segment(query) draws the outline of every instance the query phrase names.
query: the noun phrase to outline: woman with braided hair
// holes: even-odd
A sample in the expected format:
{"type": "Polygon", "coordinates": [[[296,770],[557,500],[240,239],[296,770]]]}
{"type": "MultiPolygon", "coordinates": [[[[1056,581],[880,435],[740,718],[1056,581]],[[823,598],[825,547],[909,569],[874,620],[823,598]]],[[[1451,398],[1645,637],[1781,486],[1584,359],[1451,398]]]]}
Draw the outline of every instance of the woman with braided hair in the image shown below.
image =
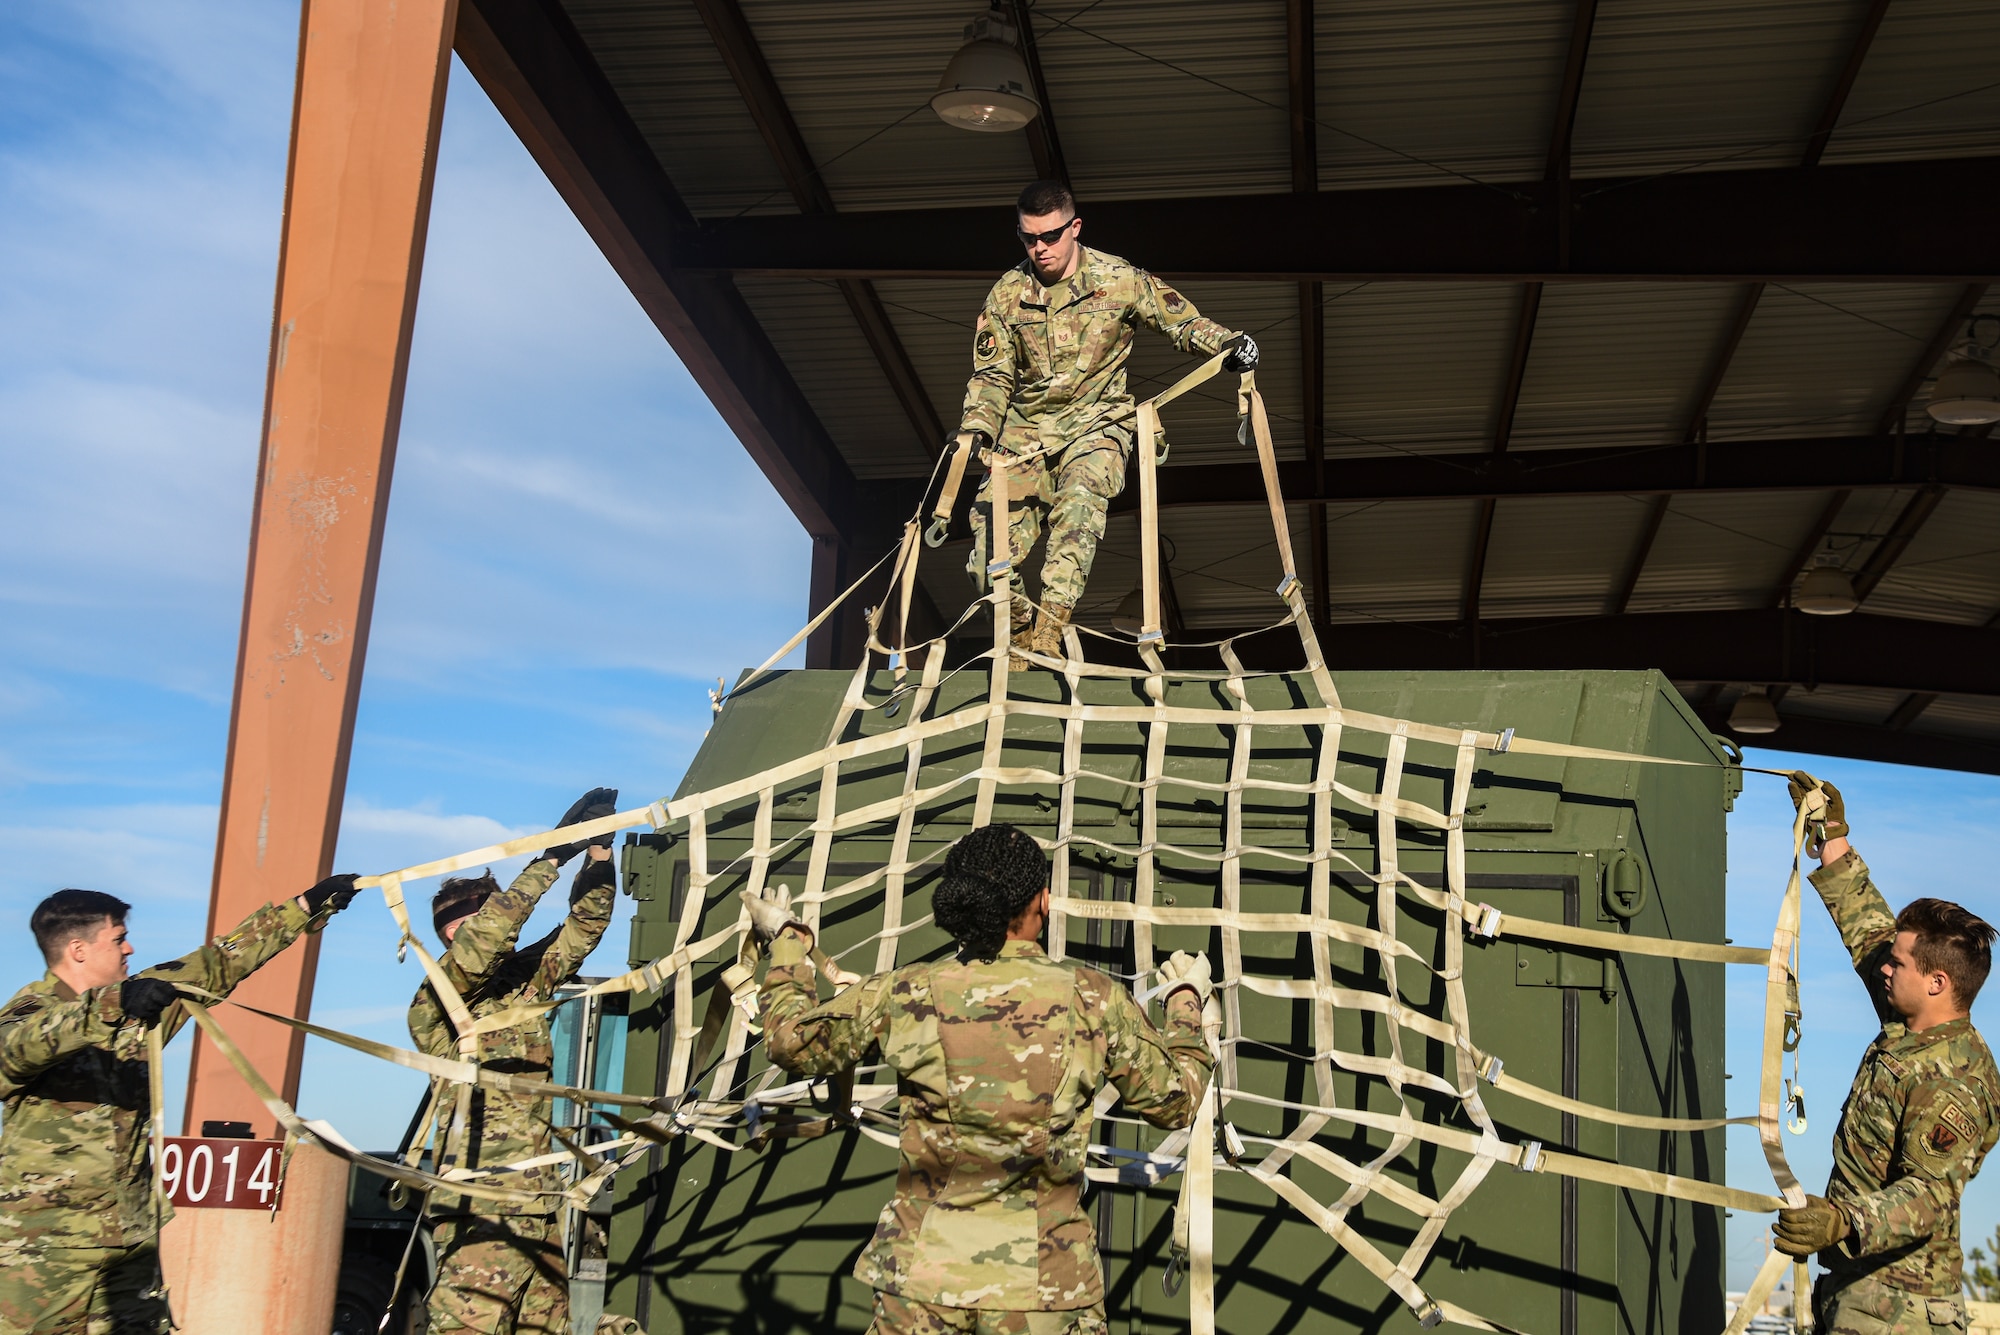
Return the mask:
{"type": "Polygon", "coordinates": [[[1095,1095],[1109,1083],[1128,1111],[1169,1130],[1191,1124],[1214,1063],[1203,1036],[1204,1007],[1215,1006],[1206,956],[1178,954],[1159,972],[1165,985],[1163,1035],[1122,985],[1099,971],[1049,959],[1039,943],[1049,915],[1048,862],[1033,838],[1010,825],[977,828],[954,845],[932,898],[935,918],[957,943],[954,958],[912,965],[863,980],[821,1005],[810,960],[814,933],[791,914],[787,890],[743,896],[754,932],[768,947],[769,965],[761,990],[767,1050],[773,1062],[797,1076],[823,1077],[854,1067],[873,1048],[899,1077],[902,1163],[896,1190],[854,1272],[876,1290],[874,1335],[1098,1335],[1106,1330],[1102,1273],[1093,1228],[1079,1201],[1095,1095]]]}

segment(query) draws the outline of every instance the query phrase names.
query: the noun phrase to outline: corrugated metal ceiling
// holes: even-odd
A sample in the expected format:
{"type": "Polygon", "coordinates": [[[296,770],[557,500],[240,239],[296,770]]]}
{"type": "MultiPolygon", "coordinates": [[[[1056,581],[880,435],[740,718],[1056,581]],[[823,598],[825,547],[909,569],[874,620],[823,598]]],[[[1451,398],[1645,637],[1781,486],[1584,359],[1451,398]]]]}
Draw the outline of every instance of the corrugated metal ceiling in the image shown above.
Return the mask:
{"type": "MultiPolygon", "coordinates": [[[[1088,221],[1090,200],[1291,190],[1284,4],[1268,0],[1041,0],[1033,10],[1052,114],[1088,221]]],[[[1544,174],[1572,22],[1573,0],[1369,0],[1315,8],[1319,188],[1537,180],[1544,174]]],[[[1681,170],[1796,165],[1846,60],[1866,6],[1815,0],[1618,0],[1598,8],[1576,113],[1571,167],[1577,179],[1681,170]]],[[[979,4],[905,0],[738,0],[833,200],[842,211],[990,204],[1002,229],[1009,199],[1033,170],[1026,135],[969,135],[942,124],[924,105],[979,4]]],[[[1524,292],[1519,284],[1375,281],[1324,291],[1325,442],[1329,460],[1492,449],[1524,292]]],[[[1508,448],[1659,447],[1683,442],[1745,291],[1739,284],[1552,284],[1543,289],[1508,448]]],[[[1943,284],[1773,283],[1765,289],[1706,416],[1711,452],[1738,441],[1872,434],[1964,289],[1943,284]]],[[[681,194],[700,216],[794,212],[792,196],[692,0],[560,0],[681,194]]],[[[1896,0],[1868,52],[1823,159],[1828,163],[2000,153],[2000,5],[1988,0],[1896,0]]],[[[861,479],[921,477],[931,457],[832,284],[742,277],[737,285],[852,470],[861,479]]],[[[1810,490],[1674,497],[1631,594],[1632,612],[1770,606],[1815,533],[1830,493],[1810,490]]],[[[1482,617],[1595,616],[1608,611],[1654,507],[1650,496],[1502,500],[1495,509],[1479,603],[1482,617]]],[[[1334,620],[1452,620],[1461,615],[1480,503],[1445,499],[1328,507],[1328,597],[1334,620]]],[[[1867,600],[1868,611],[1978,626],[2000,610],[2000,495],[1950,492],[1867,600]]],[[[1178,508],[1164,517],[1181,605],[1191,627],[1260,622],[1277,568],[1259,507],[1178,508]]],[[[899,279],[875,286],[938,420],[956,422],[984,282],[899,279]]],[[[1266,354],[1260,377],[1281,455],[1299,460],[1307,449],[1297,286],[1200,281],[1185,291],[1213,319],[1254,332],[1266,354]]],[[[1170,467],[1238,461],[1232,389],[1216,381],[1169,410],[1170,467]]],[[[1818,546],[1860,569],[1915,493],[1856,491],[1818,546]]],[[[1115,516],[1085,614],[1102,623],[1134,578],[1137,532],[1115,516]]],[[[1880,723],[1897,695],[1825,689],[1787,701],[1802,716],[1880,723]]],[[[1192,362],[1142,330],[1130,371],[1142,396],[1181,374],[1192,362]]],[[[2000,705],[1945,698],[1917,726],[2000,736],[2000,705]]],[[[924,586],[942,607],[963,606],[962,545],[932,557],[924,586]]],[[[1302,567],[1309,547],[1305,507],[1293,507],[1302,567]]],[[[1220,249],[1258,245],[1251,234],[1215,236],[1220,249]]],[[[1120,238],[1090,231],[1086,240],[1118,252],[1120,238]]],[[[1926,430],[1920,395],[1903,420],[1926,430]]]]}

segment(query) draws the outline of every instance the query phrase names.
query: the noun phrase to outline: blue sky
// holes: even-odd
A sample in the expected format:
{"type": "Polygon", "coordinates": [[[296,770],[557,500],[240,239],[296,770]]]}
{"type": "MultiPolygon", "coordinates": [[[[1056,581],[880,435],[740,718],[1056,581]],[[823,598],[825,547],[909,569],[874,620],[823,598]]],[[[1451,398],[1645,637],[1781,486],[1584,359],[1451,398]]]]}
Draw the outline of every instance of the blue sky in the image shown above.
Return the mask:
{"type": "MultiPolygon", "coordinates": [[[[11,512],[0,532],[0,832],[13,856],[0,916],[21,925],[39,897],[66,883],[113,890],[138,904],[131,926],[143,960],[192,949],[203,928],[258,435],[297,33],[295,7],[259,2],[96,0],[0,10],[0,421],[11,512]]],[[[619,785],[630,803],[673,790],[707,723],[707,685],[761,659],[804,619],[808,541],[467,74],[453,70],[408,395],[338,865],[377,871],[548,825],[585,786],[619,785]]],[[[1861,847],[1895,902],[1932,893],[2000,914],[1984,856],[2000,810],[2000,779],[1801,758],[1848,791],[1861,847]]],[[[1807,900],[1802,1068],[1813,1124],[1787,1147],[1809,1189],[1824,1183],[1837,1108],[1875,1022],[1823,912],[1807,900]]],[[[366,899],[328,931],[314,1018],[398,1043],[415,965],[397,966],[389,917],[366,899]]],[[[1738,942],[1767,941],[1788,859],[1789,808],[1782,784],[1755,776],[1730,821],[1731,932],[1738,942]]],[[[394,1142],[419,1092],[410,1074],[313,1043],[300,1102],[365,1143],[394,1142]]],[[[1731,974],[1729,1056],[1735,1112],[1752,1109],[1763,992],[1755,969],[1731,974]]],[[[1966,1236],[1987,1237],[2000,1219],[2000,1169],[1966,1198],[1966,1236]]],[[[1762,1255],[1761,1224],[1745,1216],[1731,1226],[1732,1275],[1741,1281],[1762,1255]]],[[[0,935],[0,967],[21,983],[41,972],[25,930],[0,935]]],[[[1767,1187],[1754,1135],[1731,1133],[1731,1180],[1767,1187]]],[[[615,973],[626,954],[621,924],[591,967],[615,973]]],[[[1791,757],[1753,751],[1751,763],[1789,766],[1791,757]]]]}

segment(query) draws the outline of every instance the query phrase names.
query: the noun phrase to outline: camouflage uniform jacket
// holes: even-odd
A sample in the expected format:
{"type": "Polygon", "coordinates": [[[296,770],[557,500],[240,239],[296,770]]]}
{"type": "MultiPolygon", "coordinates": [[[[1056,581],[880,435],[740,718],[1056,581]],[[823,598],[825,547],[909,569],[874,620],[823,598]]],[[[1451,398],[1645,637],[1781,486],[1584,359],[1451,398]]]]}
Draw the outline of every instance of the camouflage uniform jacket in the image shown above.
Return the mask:
{"type": "Polygon", "coordinates": [[[768,1052],[775,1063],[794,1073],[819,1077],[853,1067],[874,1047],[899,1079],[901,1160],[897,1188],[854,1272],[874,1288],[915,1301],[986,1310],[1069,1310],[1103,1302],[1103,1280],[1092,1226],[1079,1204],[1095,1094],[1107,1083],[1117,1088],[1126,1109],[1163,1128],[1190,1124],[1212,1067],[1193,993],[1182,988],[1169,997],[1164,1039],[1123,986],[1098,971],[1053,962],[1033,943],[1008,941],[994,962],[943,961],[912,965],[856,983],[825,1005],[818,1005],[807,937],[789,929],[775,940],[761,994],[768,1052]]]}
{"type": "MultiPolygon", "coordinates": [[[[615,881],[591,890],[576,902],[561,925],[540,940],[518,950],[513,945],[543,894],[557,881],[559,868],[545,857],[529,864],[506,890],[492,894],[478,912],[460,926],[439,964],[475,1019],[521,1004],[550,1000],[596,946],[611,921],[615,900],[615,881]]],[[[491,1167],[552,1152],[550,1098],[518,1096],[474,1087],[463,1167],[491,1167]]],[[[478,1062],[492,1069],[547,1082],[554,1056],[550,1021],[546,1014],[508,1028],[482,1033],[478,1039],[478,1062]]],[[[432,985],[426,980],[411,1004],[407,1021],[418,1049],[438,1057],[458,1058],[457,1035],[432,985]]],[[[432,1200],[430,1214],[547,1215],[561,1207],[554,1196],[514,1205],[449,1195],[432,1200]]],[[[546,1165],[503,1177],[504,1185],[525,1190],[560,1190],[563,1186],[561,1165],[546,1165]]],[[[436,1147],[445,1147],[456,1101],[448,1094],[438,1112],[436,1147]]]]}
{"type": "Polygon", "coordinates": [[[1861,1061],[1833,1141],[1834,1165],[1825,1196],[1849,1217],[1849,1237],[1819,1257],[1839,1284],[1866,1277],[1916,1295],[1954,1298],[1961,1289],[1960,1197],[2000,1133],[1995,1101],[2000,1095],[2000,1072],[1980,1035],[1965,1018],[1910,1033],[1888,1007],[1880,971],[1895,936],[1895,918],[1858,855],[1851,852],[1811,875],[1872,995],[1884,1027],[1861,1061]]]}
{"type": "MultiPolygon", "coordinates": [[[[157,1232],[151,1204],[150,1099],[145,1027],[123,1016],[118,983],[78,994],[51,972],[21,989],[0,1013],[0,1100],[4,1100],[4,1125],[0,1125],[0,1235],[52,1247],[125,1247],[143,1243],[157,1232]]],[[[307,930],[318,931],[325,918],[311,919],[292,899],[259,909],[228,934],[179,959],[145,969],[139,976],[189,984],[224,996],[307,930]]],[[[163,1042],[188,1021],[186,1009],[176,1001],[159,1020],[163,1042]]]]}
{"type": "Polygon", "coordinates": [[[1135,408],[1125,377],[1136,326],[1142,323],[1164,333],[1180,351],[1214,355],[1236,334],[1201,315],[1190,301],[1158,279],[1118,257],[1084,248],[1079,266],[1067,284],[1067,300],[1055,306],[1027,260],[1002,276],[991,289],[975,329],[974,372],[968,383],[960,430],[985,432],[1004,449],[1019,453],[1046,444],[1061,446],[1110,429],[1129,444],[1135,408]]]}

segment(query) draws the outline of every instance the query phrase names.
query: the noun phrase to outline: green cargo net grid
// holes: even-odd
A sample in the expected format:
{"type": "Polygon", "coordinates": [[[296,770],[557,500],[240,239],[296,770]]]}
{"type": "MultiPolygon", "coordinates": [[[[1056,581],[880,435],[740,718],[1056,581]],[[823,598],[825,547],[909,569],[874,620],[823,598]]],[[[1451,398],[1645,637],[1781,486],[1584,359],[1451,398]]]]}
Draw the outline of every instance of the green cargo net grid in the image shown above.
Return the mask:
{"type": "MultiPolygon", "coordinates": [[[[1241,377],[1238,412],[1258,453],[1284,578],[1275,590],[1301,643],[1318,704],[1254,709],[1233,640],[1215,644],[1223,672],[1170,671],[1163,664],[1157,536],[1161,406],[1219,372],[1219,356],[1138,409],[1143,614],[1137,670],[1085,662],[1073,627],[1062,659],[1022,653],[1008,642],[1011,562],[995,560],[986,596],[994,629],[986,700],[940,715],[932,709],[946,671],[943,638],[909,646],[906,623],[923,542],[914,517],[892,557],[899,616],[893,646],[882,642],[887,603],[868,613],[869,641],[823,748],[727,785],[361,880],[379,889],[457,1030],[461,1060],[445,1061],[278,1015],[269,1018],[433,1077],[433,1108],[458,1104],[436,1173],[381,1159],[358,1152],[325,1123],[304,1121],[257,1076],[194,996],[189,1010],[288,1130],[415,1188],[442,1186],[497,1202],[531,1196],[505,1183],[529,1162],[463,1171],[464,1109],[474,1086],[628,1109],[599,1115],[623,1134],[609,1145],[546,1156],[580,1163],[580,1180],[556,1194],[577,1205],[653,1145],[685,1135],[733,1153],[839,1122],[891,1145],[893,1084],[849,1087],[835,1119],[787,1117],[812,1097],[804,1081],[780,1086],[771,1070],[748,1097],[729,1099],[756,1036],[753,944],[746,917],[697,940],[717,880],[743,873],[753,894],[804,840],[811,846],[798,912],[817,930],[825,905],[880,890],[881,926],[845,955],[873,944],[875,972],[896,968],[899,942],[925,920],[904,922],[906,885],[940,855],[909,857],[917,810],[971,784],[975,825],[990,823],[1001,786],[1035,785],[1061,794],[1055,837],[1038,841],[1053,855],[1050,955],[1063,957],[1069,917],[1128,923],[1139,984],[1155,970],[1155,927],[1204,927],[1220,933],[1225,1017],[1216,1077],[1193,1126],[1146,1155],[1095,1146],[1091,1178],[1107,1184],[1182,1176],[1175,1228],[1196,1335],[1214,1331],[1213,1188],[1216,1171],[1242,1171],[1322,1229],[1404,1302],[1423,1324],[1509,1329],[1423,1291],[1419,1278],[1448,1219],[1498,1164],[1734,1208],[1767,1211],[1805,1201],[1780,1146],[1782,1056],[1795,1039],[1801,856],[1825,798],[1811,790],[1794,821],[1792,866],[1768,950],[1622,934],[1513,915],[1466,897],[1465,818],[1477,757],[1500,752],[1648,764],[1703,763],[1424,723],[1343,709],[1303,604],[1265,411],[1252,374],[1241,377]],[[671,952],[578,995],[672,990],[672,1053],[663,1098],[550,1085],[484,1069],[475,1060],[477,1037],[577,998],[522,1007],[476,1020],[410,926],[404,884],[642,824],[686,836],[690,878],[671,952]],[[1767,981],[1758,1111],[1754,1117],[1693,1119],[1634,1114],[1569,1098],[1505,1074],[1503,1057],[1476,1046],[1462,976],[1468,935],[1714,963],[1764,965],[1767,981]],[[1618,1126],[1673,1132],[1755,1124],[1777,1194],[1756,1193],[1503,1139],[1480,1095],[1481,1083],[1565,1113],[1618,1126]],[[1311,1004],[1313,1100],[1278,1100],[1240,1088],[1236,1076],[1243,990],[1311,1004]],[[1307,851],[1244,843],[1245,794],[1303,796],[1312,807],[1307,851]],[[1221,849],[1179,847],[1161,839],[1159,799],[1166,788],[1221,795],[1221,849]],[[1138,842],[1103,840],[1075,828],[1075,796],[1080,778],[1138,792],[1138,842]],[[1234,730],[1227,780],[1208,782],[1166,772],[1169,730],[1189,726],[1234,730]],[[1246,858],[1306,869],[1310,904],[1302,913],[1245,912],[1240,902],[1246,858]],[[1259,728],[1316,729],[1320,738],[1310,782],[1280,782],[1251,773],[1259,728]],[[1092,724],[1138,725],[1145,735],[1143,776],[1123,778],[1083,768],[1084,730],[1092,724]],[[1244,971],[1243,932],[1293,933],[1309,941],[1313,978],[1268,978],[1244,971]],[[1131,901],[1072,896],[1071,851],[1083,847],[1131,858],[1136,873],[1131,901]],[[1434,1200],[1403,1185],[1385,1171],[1416,1142],[1447,1147],[1468,1157],[1457,1179],[1434,1200]],[[1351,1211],[1373,1196],[1423,1221],[1399,1258],[1393,1259],[1349,1224],[1351,1211]],[[841,811],[841,767],[901,756],[905,773],[899,796],[841,811]],[[1219,904],[1179,907],[1158,897],[1162,856],[1218,866],[1219,904]],[[1059,768],[1003,764],[1009,719],[1059,722],[1064,736],[1059,768]],[[830,886],[831,853],[837,835],[894,825],[887,863],[830,886]],[[1446,749],[1452,759],[1446,803],[1434,808],[1401,795],[1411,746],[1446,749]],[[1379,789],[1358,790],[1335,776],[1343,729],[1387,738],[1379,789]],[[1455,921],[1435,965],[1397,937],[1402,895],[1455,921]],[[919,786],[925,745],[955,736],[982,739],[979,766],[937,785],[919,786]],[[1375,865],[1367,868],[1332,843],[1334,796],[1376,817],[1375,865]],[[1335,1010],[1369,1010],[1387,1019],[1388,1054],[1344,1052],[1333,1045],[1335,1010]],[[1403,1105],[1397,1115],[1337,1106],[1335,1068],[1384,1081],[1403,1105]],[[1444,835],[1444,883],[1429,887],[1402,867],[1403,827],[1444,835]],[[800,834],[773,838],[777,792],[817,779],[818,813],[800,834]],[[1316,1138],[1335,1121],[1388,1133],[1389,1145],[1366,1164],[1344,1158],[1316,1138]],[[1376,953],[1380,989],[1336,987],[1329,962],[1335,941],[1376,953]],[[1066,701],[1028,700],[1008,692],[1014,658],[1057,672],[1067,687],[1066,701]],[[1299,1119],[1284,1137],[1245,1136],[1229,1120],[1231,1104],[1279,1106],[1299,1119]],[[1373,889],[1374,927],[1332,916],[1335,867],[1373,889]],[[718,868],[708,853],[712,820],[739,820],[750,803],[751,848],[718,868]],[[1426,969],[1444,990],[1442,1017],[1404,1003],[1397,967],[1426,969]],[[1410,1114],[1411,1089],[1454,1098],[1474,1130],[1438,1125],[1410,1114]],[[1085,704],[1078,691],[1084,677],[1126,678],[1150,704],[1085,704]],[[1450,1079],[1405,1062],[1404,1031],[1453,1051],[1450,1079]],[[1347,1184],[1336,1198],[1322,1202],[1284,1170],[1296,1158],[1347,1184]],[[693,965],[738,947],[698,1019],[693,965]],[[1168,704],[1170,682],[1218,684],[1230,705],[1168,704]],[[851,737],[857,718],[893,707],[909,720],[896,730],[851,737]],[[896,684],[888,699],[869,699],[876,654],[889,661],[896,684]]],[[[1739,1335],[1791,1261],[1773,1252],[1728,1327],[1739,1335]]],[[[729,693],[741,693],[864,585],[872,571],[729,693]]],[[[934,514],[949,516],[972,442],[960,438],[934,514]]],[[[1008,467],[991,467],[992,532],[1007,531],[1008,467]]],[[[837,988],[856,977],[817,951],[814,962],[837,988]]]]}

